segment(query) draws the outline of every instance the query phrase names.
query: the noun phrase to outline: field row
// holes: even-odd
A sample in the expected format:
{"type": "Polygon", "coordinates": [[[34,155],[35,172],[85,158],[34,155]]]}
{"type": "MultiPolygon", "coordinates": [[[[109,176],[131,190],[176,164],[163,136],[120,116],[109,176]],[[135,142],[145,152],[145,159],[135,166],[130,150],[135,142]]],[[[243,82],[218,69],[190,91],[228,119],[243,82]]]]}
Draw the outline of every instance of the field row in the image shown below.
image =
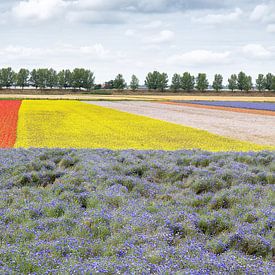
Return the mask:
{"type": "Polygon", "coordinates": [[[242,151],[272,149],[275,147],[257,145],[253,143],[246,142],[221,136],[197,129],[180,125],[170,123],[142,116],[135,115],[77,101],[59,101],[43,100],[39,101],[31,100],[21,102],[15,101],[1,101],[2,106],[13,106],[15,111],[10,113],[7,121],[7,115],[1,107],[0,116],[0,121],[2,121],[0,128],[1,135],[9,137],[1,147],[18,147],[28,148],[32,147],[43,148],[97,148],[120,149],[161,149],[166,150],[189,149],[201,149],[211,151],[242,151]],[[7,129],[6,125],[12,125],[13,127],[7,129]],[[15,142],[15,131],[17,131],[17,137],[15,142]],[[19,110],[17,127],[17,111],[19,110]]]}

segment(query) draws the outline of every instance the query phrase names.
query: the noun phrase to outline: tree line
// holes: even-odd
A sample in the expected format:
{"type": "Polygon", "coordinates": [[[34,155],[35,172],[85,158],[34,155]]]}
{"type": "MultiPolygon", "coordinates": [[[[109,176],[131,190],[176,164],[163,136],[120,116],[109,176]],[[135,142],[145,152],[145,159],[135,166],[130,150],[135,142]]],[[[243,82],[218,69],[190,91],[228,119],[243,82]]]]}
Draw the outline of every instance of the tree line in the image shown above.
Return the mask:
{"type": "Polygon", "coordinates": [[[81,68],[76,68],[72,71],[68,70],[62,70],[58,72],[53,69],[33,69],[31,72],[27,69],[22,68],[16,73],[10,68],[2,68],[0,71],[0,88],[20,87],[23,89],[27,87],[33,87],[37,89],[54,88],[60,88],[65,89],[69,88],[78,89],[84,89],[89,90],[93,88],[95,79],[94,73],[88,70],[81,68]]]}
{"type": "MultiPolygon", "coordinates": [[[[122,74],[118,74],[114,80],[111,80],[103,84],[95,84],[95,78],[94,73],[89,70],[82,68],[76,68],[73,70],[62,70],[58,72],[53,69],[45,69],[43,68],[30,70],[22,68],[17,73],[11,69],[13,68],[2,68],[0,71],[0,89],[4,88],[19,87],[23,88],[33,87],[37,89],[55,88],[64,89],[83,89],[87,90],[96,89],[111,89],[122,90],[128,88],[134,91],[140,88],[140,83],[138,77],[133,75],[129,84],[127,84],[122,74]]],[[[225,88],[231,90],[232,92],[237,90],[244,91],[249,91],[254,88],[251,76],[247,75],[243,72],[231,75],[226,84],[224,84],[224,80],[222,74],[216,74],[211,85],[205,73],[199,73],[196,77],[188,72],[181,74],[174,74],[171,81],[171,85],[169,85],[169,78],[167,74],[156,71],[153,72],[148,72],[144,84],[148,90],[163,91],[169,89],[175,91],[198,91],[203,92],[211,88],[217,92],[225,88]]],[[[269,73],[265,75],[259,74],[256,80],[255,87],[258,91],[275,91],[275,75],[269,73]]]]}
{"type": "MultiPolygon", "coordinates": [[[[168,84],[169,80],[167,74],[155,71],[148,74],[145,81],[145,85],[151,90],[158,90],[162,91],[168,88],[174,91],[180,91],[180,90],[189,92],[196,90],[202,92],[206,91],[210,88],[210,84],[205,73],[199,73],[196,77],[192,75],[188,72],[186,72],[181,75],[177,73],[173,75],[170,88],[168,84]]],[[[243,72],[238,73],[240,74],[235,74],[231,75],[228,81],[227,85],[224,85],[224,80],[222,74],[216,74],[212,83],[211,86],[212,89],[218,92],[225,88],[229,89],[233,92],[237,90],[244,91],[249,91],[254,88],[251,76],[247,75],[243,72]]],[[[256,80],[255,88],[259,91],[275,91],[275,75],[268,73],[267,75],[259,74],[256,80]]]]}

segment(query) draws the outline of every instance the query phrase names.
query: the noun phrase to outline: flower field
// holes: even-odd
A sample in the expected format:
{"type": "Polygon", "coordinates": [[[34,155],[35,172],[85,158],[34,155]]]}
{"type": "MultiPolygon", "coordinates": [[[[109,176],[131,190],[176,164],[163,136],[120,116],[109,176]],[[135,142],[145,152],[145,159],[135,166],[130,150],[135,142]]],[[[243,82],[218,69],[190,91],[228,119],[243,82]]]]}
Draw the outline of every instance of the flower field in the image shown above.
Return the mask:
{"type": "Polygon", "coordinates": [[[237,108],[252,109],[257,110],[274,111],[275,113],[275,103],[267,102],[250,102],[230,101],[201,101],[197,100],[195,101],[175,101],[180,103],[183,102],[194,104],[204,105],[209,106],[215,106],[224,107],[237,108]]]}
{"type": "Polygon", "coordinates": [[[2,100],[4,101],[0,101],[0,148],[9,148],[14,146],[16,139],[16,131],[17,127],[18,113],[21,103],[21,101],[10,101],[2,100]]]}
{"type": "Polygon", "coordinates": [[[13,149],[0,151],[0,274],[201,274],[274,274],[275,268],[272,258],[272,244],[274,225],[274,214],[272,206],[275,178],[275,153],[266,151],[250,153],[212,153],[200,151],[128,151],[57,149],[13,149]]]}
{"type": "Polygon", "coordinates": [[[162,149],[166,150],[189,149],[201,149],[211,151],[242,151],[272,149],[272,147],[258,145],[246,142],[239,141],[209,133],[205,131],[169,123],[162,121],[109,109],[76,101],[54,101],[48,100],[34,101],[23,101],[19,114],[19,119],[17,131],[17,139],[15,147],[20,147],[27,148],[31,147],[46,148],[97,148],[120,149],[162,149]]]}

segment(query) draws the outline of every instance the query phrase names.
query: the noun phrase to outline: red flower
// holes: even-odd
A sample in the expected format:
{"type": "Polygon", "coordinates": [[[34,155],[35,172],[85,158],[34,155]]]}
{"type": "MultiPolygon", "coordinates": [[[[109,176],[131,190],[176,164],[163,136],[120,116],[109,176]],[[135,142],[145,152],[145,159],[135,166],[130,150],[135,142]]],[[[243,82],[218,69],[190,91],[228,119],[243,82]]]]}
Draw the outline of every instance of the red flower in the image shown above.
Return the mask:
{"type": "Polygon", "coordinates": [[[16,139],[17,126],[18,116],[19,109],[21,105],[21,101],[15,100],[17,101],[9,100],[0,100],[0,148],[11,148],[14,146],[16,139]]]}

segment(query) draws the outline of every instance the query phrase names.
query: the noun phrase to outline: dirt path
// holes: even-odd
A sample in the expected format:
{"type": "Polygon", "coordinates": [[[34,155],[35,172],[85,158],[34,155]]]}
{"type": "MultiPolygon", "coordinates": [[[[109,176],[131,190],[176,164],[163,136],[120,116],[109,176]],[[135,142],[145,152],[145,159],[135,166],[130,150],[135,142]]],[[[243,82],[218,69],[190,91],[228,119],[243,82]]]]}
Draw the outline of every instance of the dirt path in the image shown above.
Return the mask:
{"type": "Polygon", "coordinates": [[[275,116],[267,116],[233,112],[218,110],[194,108],[194,107],[171,105],[149,102],[136,102],[132,101],[124,102],[110,102],[99,101],[93,102],[89,101],[88,103],[111,108],[118,110],[162,120],[178,124],[206,130],[213,133],[233,138],[265,145],[275,145],[275,116]]]}
{"type": "Polygon", "coordinates": [[[275,102],[275,97],[260,97],[246,96],[248,97],[242,96],[202,96],[192,95],[188,96],[172,95],[129,95],[97,95],[69,94],[63,95],[36,95],[32,94],[28,95],[20,94],[0,94],[0,99],[10,99],[8,98],[15,99],[56,99],[79,100],[133,100],[152,101],[156,100],[156,101],[160,100],[164,101],[169,100],[206,100],[229,101],[246,101],[269,102],[275,102]]]}

